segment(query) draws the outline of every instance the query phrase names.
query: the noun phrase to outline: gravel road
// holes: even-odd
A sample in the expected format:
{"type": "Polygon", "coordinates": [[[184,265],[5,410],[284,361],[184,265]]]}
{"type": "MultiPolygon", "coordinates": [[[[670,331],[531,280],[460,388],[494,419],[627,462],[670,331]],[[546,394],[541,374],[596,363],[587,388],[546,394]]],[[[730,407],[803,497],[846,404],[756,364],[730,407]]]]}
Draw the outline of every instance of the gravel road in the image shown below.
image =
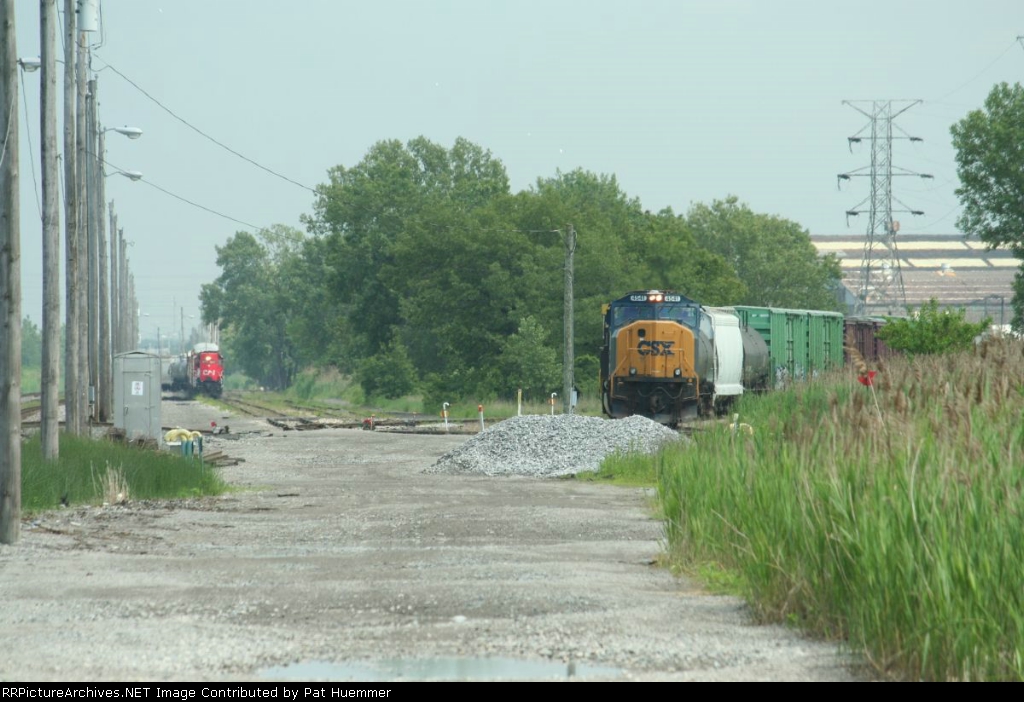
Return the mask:
{"type": "Polygon", "coordinates": [[[427,472],[439,458],[467,441],[467,436],[411,435],[338,429],[286,433],[258,420],[230,417],[197,402],[163,402],[164,426],[208,427],[211,421],[229,425],[231,434],[208,438],[205,451],[220,450],[245,462],[221,470],[236,490],[220,498],[65,509],[25,522],[19,544],[0,547],[0,633],[10,644],[0,664],[0,681],[148,681],[397,680],[852,681],[862,679],[835,646],[806,639],[783,627],[750,625],[746,608],[737,599],[709,595],[657,565],[664,536],[646,491],[560,479],[427,472]]]}

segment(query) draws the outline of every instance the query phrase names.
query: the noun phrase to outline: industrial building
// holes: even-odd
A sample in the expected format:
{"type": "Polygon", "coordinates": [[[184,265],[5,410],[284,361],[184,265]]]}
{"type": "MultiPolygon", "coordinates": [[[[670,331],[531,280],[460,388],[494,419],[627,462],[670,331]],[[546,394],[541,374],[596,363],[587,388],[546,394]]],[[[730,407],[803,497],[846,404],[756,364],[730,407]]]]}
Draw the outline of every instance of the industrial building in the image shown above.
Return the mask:
{"type": "MultiPolygon", "coordinates": [[[[916,308],[934,298],[944,307],[964,308],[970,321],[991,317],[994,324],[1009,324],[1013,315],[1011,306],[1014,279],[1021,262],[1006,248],[988,249],[983,242],[956,234],[942,235],[899,235],[896,244],[907,307],[916,308]]],[[[810,238],[821,255],[834,254],[839,258],[843,273],[843,293],[847,314],[861,314],[867,316],[903,316],[907,312],[890,303],[894,296],[890,288],[888,296],[876,295],[870,285],[863,305],[858,304],[862,287],[865,246],[865,236],[836,236],[818,235],[810,238]]],[[[877,272],[881,265],[877,259],[873,265],[877,272]]]]}

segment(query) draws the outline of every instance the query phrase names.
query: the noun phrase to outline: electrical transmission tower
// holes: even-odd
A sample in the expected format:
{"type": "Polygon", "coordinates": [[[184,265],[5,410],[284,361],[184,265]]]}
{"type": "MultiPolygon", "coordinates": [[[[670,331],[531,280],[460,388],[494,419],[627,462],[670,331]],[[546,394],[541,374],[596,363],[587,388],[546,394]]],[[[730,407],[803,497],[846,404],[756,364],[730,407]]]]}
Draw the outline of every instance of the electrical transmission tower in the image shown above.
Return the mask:
{"type": "Polygon", "coordinates": [[[870,119],[870,123],[848,139],[849,146],[869,138],[871,147],[871,165],[838,175],[838,183],[857,177],[870,177],[870,195],[853,208],[846,211],[847,218],[865,213],[869,214],[863,257],[858,281],[856,314],[866,314],[869,304],[876,308],[884,308],[887,314],[896,314],[906,310],[906,296],[896,238],[900,223],[892,218],[899,211],[922,216],[923,211],[909,208],[892,195],[892,179],[898,176],[912,176],[922,178],[933,178],[928,174],[915,173],[892,164],[892,146],[894,139],[906,139],[912,142],[923,141],[918,137],[911,136],[894,124],[895,118],[921,101],[879,101],[843,102],[870,119]],[[901,136],[894,136],[894,128],[900,132],[901,136]],[[902,209],[894,209],[894,202],[902,209]],[[863,135],[869,130],[870,136],[863,135]]]}

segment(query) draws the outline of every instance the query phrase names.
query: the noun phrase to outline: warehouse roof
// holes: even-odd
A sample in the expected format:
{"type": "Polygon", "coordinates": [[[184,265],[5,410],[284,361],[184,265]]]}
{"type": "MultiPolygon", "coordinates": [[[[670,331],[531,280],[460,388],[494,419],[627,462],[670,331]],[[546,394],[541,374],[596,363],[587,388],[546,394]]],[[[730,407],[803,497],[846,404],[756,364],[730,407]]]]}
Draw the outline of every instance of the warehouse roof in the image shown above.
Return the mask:
{"type": "MultiPolygon", "coordinates": [[[[983,242],[956,234],[940,235],[897,235],[896,250],[905,289],[907,304],[915,308],[935,297],[942,306],[966,308],[970,320],[990,316],[997,322],[1009,322],[1012,313],[1009,308],[1013,293],[1014,278],[1021,262],[1006,248],[989,249],[983,242]]],[[[865,236],[833,236],[819,235],[810,237],[820,254],[837,254],[843,270],[843,282],[850,305],[855,302],[860,287],[866,240],[865,236]]],[[[864,314],[900,314],[902,310],[887,310],[869,301],[864,314]]],[[[886,256],[885,249],[875,244],[876,268],[882,264],[877,255],[886,256]]]]}

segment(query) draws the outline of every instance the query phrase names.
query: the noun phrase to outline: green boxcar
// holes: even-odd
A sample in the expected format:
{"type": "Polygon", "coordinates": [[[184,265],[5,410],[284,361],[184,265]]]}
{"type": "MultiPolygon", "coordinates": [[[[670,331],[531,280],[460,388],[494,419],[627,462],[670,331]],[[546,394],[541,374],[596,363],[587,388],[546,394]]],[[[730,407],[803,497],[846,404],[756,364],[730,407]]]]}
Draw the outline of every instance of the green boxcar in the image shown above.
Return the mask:
{"type": "Polygon", "coordinates": [[[843,364],[843,314],[830,312],[744,306],[736,306],[735,309],[743,324],[757,331],[768,345],[776,386],[791,380],[802,380],[843,364]]]}
{"type": "Polygon", "coordinates": [[[844,362],[844,316],[838,312],[810,311],[808,315],[809,319],[809,370],[812,377],[824,372],[841,367],[844,362]]]}

